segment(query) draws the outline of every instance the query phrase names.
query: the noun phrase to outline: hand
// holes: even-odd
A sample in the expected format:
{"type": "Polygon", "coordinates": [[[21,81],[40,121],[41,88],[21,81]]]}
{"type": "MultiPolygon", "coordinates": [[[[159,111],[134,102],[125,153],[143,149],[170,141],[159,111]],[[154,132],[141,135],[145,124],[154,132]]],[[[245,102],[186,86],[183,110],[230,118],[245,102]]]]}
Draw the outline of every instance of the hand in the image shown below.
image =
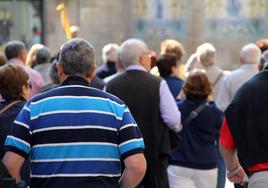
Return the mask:
{"type": "Polygon", "coordinates": [[[234,183],[238,183],[238,184],[242,185],[245,183],[243,182],[245,175],[246,177],[246,175],[243,168],[239,165],[235,170],[231,171],[229,171],[227,172],[227,176],[229,180],[230,181],[234,183]]]}

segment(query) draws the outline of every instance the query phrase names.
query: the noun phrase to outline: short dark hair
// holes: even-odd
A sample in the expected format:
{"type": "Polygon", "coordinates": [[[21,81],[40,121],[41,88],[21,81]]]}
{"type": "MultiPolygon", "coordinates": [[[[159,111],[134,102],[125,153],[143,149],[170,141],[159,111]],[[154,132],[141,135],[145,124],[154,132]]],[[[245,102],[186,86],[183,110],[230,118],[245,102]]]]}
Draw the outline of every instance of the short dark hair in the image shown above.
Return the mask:
{"type": "Polygon", "coordinates": [[[63,46],[60,53],[59,62],[62,66],[64,74],[69,75],[67,76],[76,75],[80,75],[88,77],[92,72],[93,68],[95,64],[95,54],[93,46],[88,42],[83,39],[78,38],[67,41],[63,46]]]}
{"type": "Polygon", "coordinates": [[[178,64],[177,56],[174,54],[168,53],[170,54],[167,54],[160,56],[161,57],[157,60],[156,64],[158,68],[160,75],[160,76],[164,78],[170,75],[171,75],[172,71],[172,67],[176,67],[178,64]]]}
{"type": "Polygon", "coordinates": [[[27,87],[29,77],[28,75],[22,67],[18,65],[9,64],[3,65],[5,66],[0,67],[0,93],[5,100],[17,100],[21,98],[23,90],[23,86],[26,85],[27,87]]]}
{"type": "Polygon", "coordinates": [[[210,83],[206,73],[204,71],[195,69],[196,70],[191,71],[187,77],[185,83],[183,87],[183,90],[187,98],[193,98],[202,99],[206,99],[211,93],[212,92],[211,83],[210,83]]]}
{"type": "Polygon", "coordinates": [[[9,60],[13,58],[17,58],[22,51],[26,51],[26,47],[24,43],[20,41],[12,41],[8,42],[5,46],[5,54],[7,59],[9,60]]]}

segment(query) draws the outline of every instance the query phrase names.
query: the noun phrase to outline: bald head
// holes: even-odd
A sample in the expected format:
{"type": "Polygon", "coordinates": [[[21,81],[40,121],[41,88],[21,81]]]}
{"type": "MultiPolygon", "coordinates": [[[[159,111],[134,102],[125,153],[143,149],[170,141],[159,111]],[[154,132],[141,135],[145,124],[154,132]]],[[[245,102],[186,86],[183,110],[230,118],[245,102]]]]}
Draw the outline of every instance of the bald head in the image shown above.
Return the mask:
{"type": "Polygon", "coordinates": [[[241,49],[240,56],[241,63],[246,64],[256,64],[260,62],[261,56],[261,51],[255,44],[251,43],[246,45],[241,49]]]}

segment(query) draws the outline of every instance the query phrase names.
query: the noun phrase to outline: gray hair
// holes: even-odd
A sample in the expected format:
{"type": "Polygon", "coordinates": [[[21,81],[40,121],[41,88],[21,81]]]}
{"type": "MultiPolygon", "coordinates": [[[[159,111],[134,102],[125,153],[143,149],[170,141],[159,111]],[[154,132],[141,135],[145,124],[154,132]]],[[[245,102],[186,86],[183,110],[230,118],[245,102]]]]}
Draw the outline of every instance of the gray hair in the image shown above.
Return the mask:
{"type": "Polygon", "coordinates": [[[95,53],[93,47],[90,43],[83,39],[79,38],[75,38],[75,39],[70,40],[67,42],[62,46],[59,58],[59,62],[62,66],[64,74],[69,76],[76,75],[87,76],[85,77],[91,76],[89,75],[93,73],[93,68],[95,65],[95,53]]]}
{"type": "Polygon", "coordinates": [[[241,58],[243,63],[246,64],[255,64],[260,62],[261,56],[261,51],[255,44],[251,43],[246,45],[241,49],[240,55],[240,59],[241,58]]]}
{"type": "Polygon", "coordinates": [[[203,44],[198,47],[196,52],[198,60],[203,66],[208,67],[214,64],[215,64],[216,56],[216,50],[214,46],[212,44],[208,43],[205,43],[203,44]]]}
{"type": "Polygon", "coordinates": [[[113,43],[108,43],[110,44],[105,45],[102,50],[102,58],[104,63],[107,63],[109,61],[114,62],[118,62],[118,54],[119,46],[117,44],[113,43]]]}
{"type": "Polygon", "coordinates": [[[149,53],[149,50],[146,44],[142,40],[133,38],[131,39],[129,39],[123,42],[119,49],[118,58],[119,63],[123,66],[124,69],[131,65],[135,65],[139,64],[140,57],[145,53],[149,53]]]}
{"type": "Polygon", "coordinates": [[[60,84],[60,82],[59,78],[56,63],[57,65],[57,60],[55,60],[51,63],[53,64],[50,64],[49,71],[49,76],[52,82],[56,84],[60,84]]]}

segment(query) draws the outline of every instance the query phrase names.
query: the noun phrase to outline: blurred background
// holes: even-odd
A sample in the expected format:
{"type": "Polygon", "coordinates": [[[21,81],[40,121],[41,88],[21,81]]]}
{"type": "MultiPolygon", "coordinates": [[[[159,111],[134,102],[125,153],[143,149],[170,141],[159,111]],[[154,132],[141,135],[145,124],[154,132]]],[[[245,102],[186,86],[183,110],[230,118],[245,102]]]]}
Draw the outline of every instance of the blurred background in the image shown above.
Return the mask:
{"type": "Polygon", "coordinates": [[[114,42],[119,44],[126,39],[132,37],[137,37],[143,39],[153,51],[159,52],[160,48],[160,42],[167,38],[171,38],[181,41],[186,50],[186,55],[183,63],[187,60],[190,54],[194,53],[197,46],[204,42],[209,42],[215,45],[218,52],[217,62],[223,69],[233,69],[239,67],[239,52],[242,46],[250,42],[254,42],[267,36],[268,19],[266,19],[268,12],[268,0],[0,0],[0,47],[0,52],[3,48],[3,44],[10,40],[23,40],[29,48],[33,44],[41,42],[46,45],[55,53],[66,40],[66,34],[62,25],[60,15],[62,10],[56,10],[57,5],[64,2],[64,10],[67,16],[70,26],[77,26],[79,30],[78,36],[86,39],[93,44],[97,52],[97,60],[100,65],[101,61],[101,50],[104,45],[110,42],[114,42]]]}

